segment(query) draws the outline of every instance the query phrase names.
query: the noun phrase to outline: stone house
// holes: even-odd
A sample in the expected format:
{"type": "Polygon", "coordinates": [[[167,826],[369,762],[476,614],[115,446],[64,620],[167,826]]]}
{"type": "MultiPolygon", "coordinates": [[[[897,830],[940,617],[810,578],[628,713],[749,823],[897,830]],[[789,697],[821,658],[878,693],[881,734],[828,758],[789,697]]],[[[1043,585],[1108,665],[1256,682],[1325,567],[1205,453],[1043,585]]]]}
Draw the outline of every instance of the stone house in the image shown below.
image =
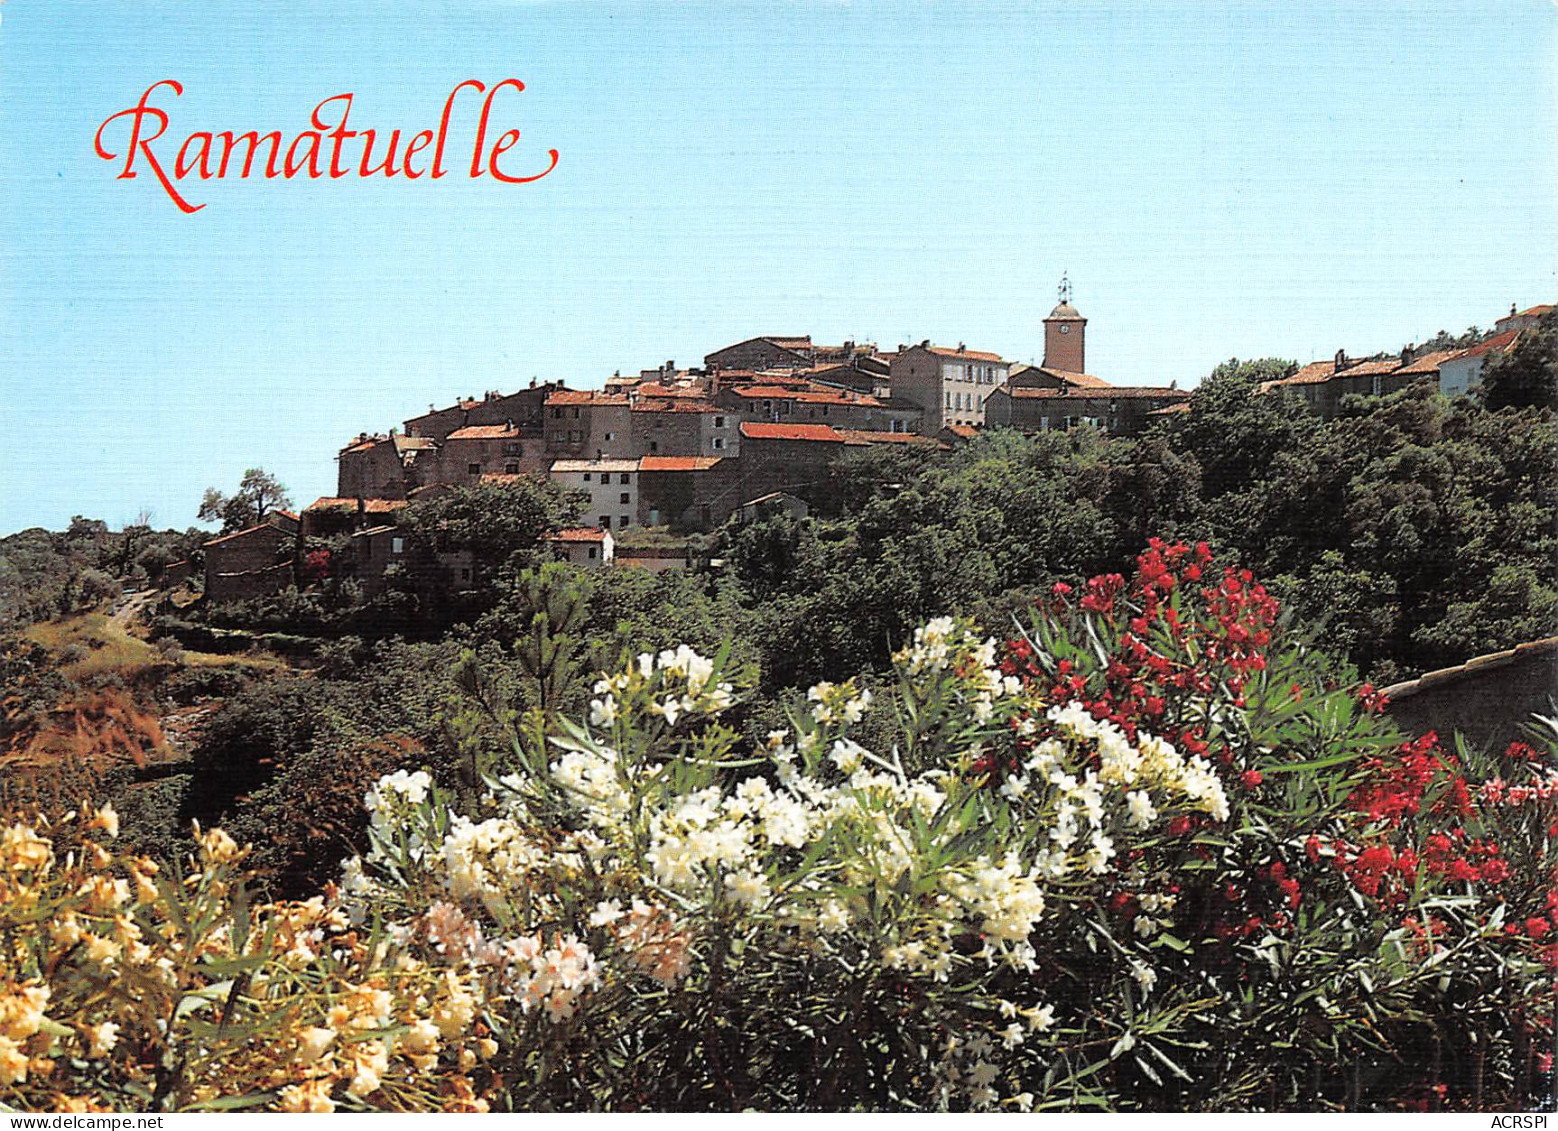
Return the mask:
{"type": "Polygon", "coordinates": [[[956,349],[934,346],[927,341],[899,350],[891,364],[890,380],[893,397],[911,402],[923,410],[918,427],[922,435],[932,436],[948,425],[982,426],[985,416],[985,401],[992,390],[1006,382],[1011,365],[997,354],[970,350],[960,343],[956,349]]]}
{"type": "Polygon", "coordinates": [[[204,542],[206,599],[213,603],[253,599],[278,592],[293,584],[293,553],[299,529],[299,517],[286,512],[272,512],[256,525],[204,542]]]}
{"type": "Polygon", "coordinates": [[[536,435],[526,436],[512,421],[496,425],[468,425],[450,433],[439,448],[434,483],[455,487],[475,485],[489,474],[518,475],[522,474],[545,475],[550,463],[544,440],[536,435]]]}
{"type": "Polygon", "coordinates": [[[737,505],[740,460],[705,457],[645,455],[639,462],[641,486],[639,497],[639,522],[646,526],[668,526],[678,530],[709,530],[723,522],[737,505]]]}
{"type": "Polygon", "coordinates": [[[1307,409],[1327,420],[1334,419],[1340,412],[1342,399],[1348,395],[1379,396],[1392,394],[1420,380],[1438,379],[1442,382],[1442,367],[1451,355],[1445,354],[1433,355],[1438,359],[1429,365],[1427,356],[1418,363],[1411,359],[1409,349],[1398,355],[1360,360],[1349,358],[1344,350],[1338,350],[1334,358],[1328,361],[1308,363],[1286,378],[1262,383],[1259,392],[1291,392],[1301,397],[1307,409]]]}
{"type": "Polygon", "coordinates": [[[750,339],[715,351],[705,356],[704,361],[706,370],[732,370],[805,369],[813,365],[814,350],[809,335],[802,337],[764,336],[750,339]]]}
{"type": "Polygon", "coordinates": [[[722,458],[739,456],[741,441],[738,417],[733,411],[699,398],[684,397],[675,399],[648,398],[637,401],[631,408],[631,453],[642,456],[653,455],[722,458]]]}
{"type": "Polygon", "coordinates": [[[639,460],[557,460],[550,466],[550,479],[565,489],[584,492],[589,501],[583,512],[586,519],[605,530],[621,530],[637,523],[639,500],[639,460]]]}
{"type": "Polygon", "coordinates": [[[1548,637],[1496,653],[1480,656],[1458,666],[1437,671],[1383,689],[1389,715],[1404,730],[1415,735],[1432,730],[1447,740],[1453,732],[1461,732],[1476,749],[1502,748],[1521,736],[1521,727],[1536,713],[1550,716],[1558,686],[1558,637],[1548,637]]]}
{"type": "Polygon", "coordinates": [[[547,541],[559,558],[581,567],[595,568],[611,564],[614,560],[614,539],[609,531],[598,528],[587,527],[560,530],[549,536],[547,541]]]}
{"type": "Polygon", "coordinates": [[[1437,368],[1440,393],[1446,396],[1466,395],[1481,385],[1483,370],[1489,361],[1512,348],[1522,331],[1518,329],[1504,331],[1473,347],[1452,352],[1440,361],[1437,368]]]}
{"type": "Polygon", "coordinates": [[[362,434],[338,454],[338,497],[404,499],[413,488],[436,480],[437,445],[433,439],[392,433],[374,436],[362,434]]]}
{"type": "Polygon", "coordinates": [[[321,497],[305,509],[301,516],[301,532],[306,537],[326,538],[353,530],[383,524],[387,517],[408,505],[407,499],[321,497]]]}
{"type": "Polygon", "coordinates": [[[551,459],[592,459],[631,458],[637,455],[630,416],[631,398],[628,394],[558,389],[548,396],[544,408],[545,452],[551,459]]]}
{"type": "Polygon", "coordinates": [[[357,531],[352,536],[352,572],[367,597],[378,596],[398,580],[415,583],[420,588],[454,592],[470,588],[474,571],[474,557],[470,551],[433,549],[430,554],[425,544],[419,546],[408,531],[398,526],[383,524],[357,531]]]}
{"type": "Polygon", "coordinates": [[[551,392],[562,387],[560,383],[537,383],[533,381],[529,387],[511,394],[489,391],[480,398],[465,398],[442,410],[430,405],[428,413],[404,421],[405,434],[441,442],[451,433],[465,427],[511,423],[527,435],[537,434],[542,422],[542,407],[551,392]]]}
{"type": "Polygon", "coordinates": [[[734,512],[734,517],[738,522],[745,523],[757,520],[773,514],[784,513],[797,520],[801,520],[809,517],[810,507],[805,500],[788,492],[775,491],[742,503],[734,512]]]}
{"type": "Polygon", "coordinates": [[[744,501],[777,491],[784,491],[812,501],[828,481],[828,466],[845,448],[844,436],[828,425],[745,422],[741,424],[743,447],[735,484],[735,499],[744,501]]]}
{"type": "Polygon", "coordinates": [[[993,391],[986,403],[987,425],[1011,427],[1027,432],[1061,431],[1084,425],[1093,425],[1113,435],[1132,436],[1140,434],[1150,422],[1151,414],[1190,400],[1188,392],[1166,387],[1069,385],[1063,388],[1020,386],[1009,383],[993,391]]]}

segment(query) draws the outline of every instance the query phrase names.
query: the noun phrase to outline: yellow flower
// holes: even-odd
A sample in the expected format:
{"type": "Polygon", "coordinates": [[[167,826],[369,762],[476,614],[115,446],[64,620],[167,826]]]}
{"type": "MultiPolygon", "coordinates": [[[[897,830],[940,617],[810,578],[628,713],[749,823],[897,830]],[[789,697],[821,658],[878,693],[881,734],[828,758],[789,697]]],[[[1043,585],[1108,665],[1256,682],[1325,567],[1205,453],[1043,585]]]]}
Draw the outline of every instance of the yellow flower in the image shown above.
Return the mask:
{"type": "Polygon", "coordinates": [[[86,825],[87,828],[100,828],[107,832],[110,838],[117,838],[119,831],[119,818],[116,812],[110,804],[105,804],[86,825]]]}
{"type": "Polygon", "coordinates": [[[109,1020],[94,1026],[83,1027],[83,1035],[87,1045],[87,1055],[91,1058],[102,1058],[108,1055],[118,1043],[119,1025],[109,1020]]]}
{"type": "Polygon", "coordinates": [[[219,864],[235,861],[240,855],[240,848],[224,830],[217,828],[201,833],[196,825],[196,838],[200,846],[202,854],[207,862],[219,864]]]}
{"type": "Polygon", "coordinates": [[[324,1056],[329,1046],[337,1035],[335,1029],[315,1026],[302,1030],[299,1035],[299,1044],[298,1059],[304,1063],[314,1063],[324,1056]]]}
{"type": "Polygon", "coordinates": [[[281,1093],[279,1110],[288,1113],[332,1113],[335,1109],[335,1105],[329,1094],[330,1083],[329,1079],[316,1079],[300,1085],[294,1085],[284,1088],[281,1093]]]}
{"type": "Polygon", "coordinates": [[[0,1083],[9,1084],[20,1084],[26,1081],[30,1061],[18,1044],[9,1037],[0,1036],[0,1083]]]}
{"type": "Polygon", "coordinates": [[[52,850],[48,842],[37,836],[33,829],[20,824],[14,824],[0,835],[0,864],[10,871],[36,870],[45,867],[52,858],[52,850]]]}

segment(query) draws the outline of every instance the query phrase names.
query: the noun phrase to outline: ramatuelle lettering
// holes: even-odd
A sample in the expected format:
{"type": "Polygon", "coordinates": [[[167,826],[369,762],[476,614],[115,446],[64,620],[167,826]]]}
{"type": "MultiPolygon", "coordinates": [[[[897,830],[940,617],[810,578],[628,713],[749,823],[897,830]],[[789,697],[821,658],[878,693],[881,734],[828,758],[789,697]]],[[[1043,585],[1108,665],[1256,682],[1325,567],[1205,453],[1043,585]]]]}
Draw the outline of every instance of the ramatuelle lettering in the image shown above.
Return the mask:
{"type": "Polygon", "coordinates": [[[502,119],[493,120],[494,103],[501,91],[523,92],[521,81],[508,77],[489,87],[472,78],[458,83],[445,99],[437,127],[415,131],[348,128],[355,95],[349,92],[327,97],[313,108],[307,127],[288,139],[280,129],[269,132],[198,131],[188,134],[178,146],[168,134],[169,114],[153,102],[183,95],[183,85],[174,79],[159,80],[147,88],[136,105],[108,116],[99,126],[94,141],[97,156],[107,161],[124,161],[116,179],[130,180],[148,171],[178,208],[188,215],[206,206],[190,202],[187,181],[258,177],[287,180],[302,176],[332,180],[350,176],[438,180],[450,173],[445,161],[451,126],[462,113],[474,121],[475,130],[468,173],[471,179],[489,176],[502,183],[523,184],[540,180],[558,167],[558,150],[546,150],[549,163],[535,172],[539,160],[524,168],[519,154],[511,152],[521,139],[520,129],[510,127],[489,136],[502,119]],[[157,95],[166,86],[172,95],[157,95]]]}

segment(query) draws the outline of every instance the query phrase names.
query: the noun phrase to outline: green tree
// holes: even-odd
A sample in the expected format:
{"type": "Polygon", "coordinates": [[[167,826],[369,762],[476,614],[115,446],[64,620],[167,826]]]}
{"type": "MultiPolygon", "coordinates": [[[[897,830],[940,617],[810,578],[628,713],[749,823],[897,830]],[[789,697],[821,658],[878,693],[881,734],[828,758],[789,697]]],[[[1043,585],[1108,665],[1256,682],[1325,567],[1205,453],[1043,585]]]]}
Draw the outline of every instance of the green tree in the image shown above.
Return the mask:
{"type": "Polygon", "coordinates": [[[271,474],[260,468],[252,468],[245,471],[237,491],[230,496],[213,487],[207,488],[198,511],[198,518],[204,522],[220,522],[223,534],[243,529],[259,524],[271,512],[288,509],[292,504],[285,487],[271,474]]]}
{"type": "Polygon", "coordinates": [[[414,504],[402,511],[398,522],[415,536],[415,544],[426,552],[468,552],[472,558],[472,587],[490,592],[500,577],[538,564],[545,535],[577,519],[583,496],[565,492],[550,482],[523,478],[514,481],[460,488],[414,504]]]}
{"type": "Polygon", "coordinates": [[[1521,334],[1509,350],[1490,359],[1483,372],[1481,397],[1486,406],[1493,410],[1509,407],[1530,407],[1558,409],[1558,311],[1549,311],[1537,326],[1521,334]]]}

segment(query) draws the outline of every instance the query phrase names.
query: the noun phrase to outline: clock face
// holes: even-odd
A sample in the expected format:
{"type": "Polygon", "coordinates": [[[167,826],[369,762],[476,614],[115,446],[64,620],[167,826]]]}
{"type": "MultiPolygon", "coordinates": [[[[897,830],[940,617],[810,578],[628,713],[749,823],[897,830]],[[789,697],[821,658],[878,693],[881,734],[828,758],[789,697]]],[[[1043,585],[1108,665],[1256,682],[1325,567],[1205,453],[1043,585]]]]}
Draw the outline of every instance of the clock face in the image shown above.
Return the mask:
{"type": "Polygon", "coordinates": [[[1059,327],[1059,332],[1062,334],[1068,334],[1070,329],[1069,325],[1063,324],[1059,327]]]}

